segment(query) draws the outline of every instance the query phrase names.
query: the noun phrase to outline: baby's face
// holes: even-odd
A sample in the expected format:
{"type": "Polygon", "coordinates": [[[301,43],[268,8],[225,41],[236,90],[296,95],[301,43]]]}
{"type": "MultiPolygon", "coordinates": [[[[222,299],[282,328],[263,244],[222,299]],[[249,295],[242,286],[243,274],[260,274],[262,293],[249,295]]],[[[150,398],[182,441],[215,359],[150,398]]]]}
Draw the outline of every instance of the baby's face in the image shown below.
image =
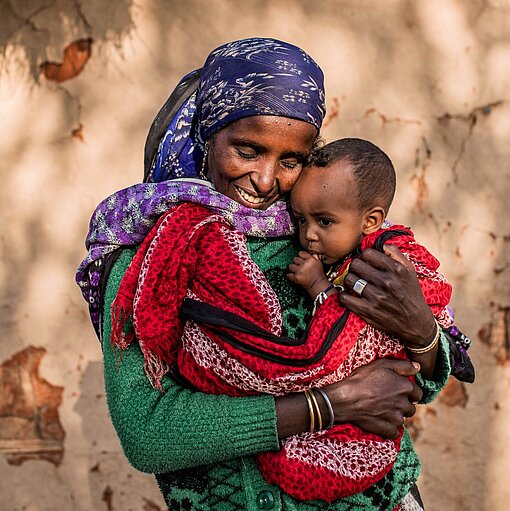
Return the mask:
{"type": "Polygon", "coordinates": [[[291,206],[299,226],[300,244],[309,252],[316,255],[325,264],[331,264],[348,255],[358,246],[362,239],[364,226],[364,214],[359,209],[357,202],[357,186],[353,176],[352,166],[346,161],[338,161],[327,167],[322,168],[311,166],[304,169],[291,193],[291,206]]]}

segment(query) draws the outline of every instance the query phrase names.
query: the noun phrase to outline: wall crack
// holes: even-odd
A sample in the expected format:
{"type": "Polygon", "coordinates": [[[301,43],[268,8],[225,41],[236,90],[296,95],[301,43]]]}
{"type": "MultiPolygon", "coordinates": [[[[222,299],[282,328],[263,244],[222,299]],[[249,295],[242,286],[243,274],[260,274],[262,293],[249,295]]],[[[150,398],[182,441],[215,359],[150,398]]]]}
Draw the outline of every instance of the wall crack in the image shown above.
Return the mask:
{"type": "Polygon", "coordinates": [[[481,106],[475,107],[469,114],[451,114],[447,112],[441,116],[437,118],[438,122],[443,125],[447,126],[451,120],[460,120],[468,125],[468,131],[461,141],[458,153],[454,160],[451,170],[453,177],[453,182],[458,183],[458,166],[465,152],[467,144],[473,134],[475,125],[476,125],[480,116],[488,116],[494,108],[498,107],[504,104],[504,100],[498,100],[481,106]]]}

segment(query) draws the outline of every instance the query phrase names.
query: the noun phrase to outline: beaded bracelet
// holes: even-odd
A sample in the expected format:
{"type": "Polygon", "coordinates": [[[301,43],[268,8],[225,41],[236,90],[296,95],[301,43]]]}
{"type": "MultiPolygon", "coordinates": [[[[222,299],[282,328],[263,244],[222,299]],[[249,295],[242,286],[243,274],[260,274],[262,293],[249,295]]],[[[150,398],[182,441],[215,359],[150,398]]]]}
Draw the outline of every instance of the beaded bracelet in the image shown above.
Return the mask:
{"type": "Polygon", "coordinates": [[[428,352],[435,348],[435,347],[438,343],[440,336],[441,328],[439,324],[435,318],[436,330],[436,332],[434,337],[432,341],[426,346],[421,348],[418,348],[406,347],[409,352],[416,354],[423,354],[428,352]]]}
{"type": "Polygon", "coordinates": [[[328,297],[327,293],[332,289],[337,287],[339,287],[333,284],[330,284],[326,289],[317,294],[315,298],[313,304],[314,302],[312,313],[312,315],[314,315],[318,306],[322,305],[328,297]]]}

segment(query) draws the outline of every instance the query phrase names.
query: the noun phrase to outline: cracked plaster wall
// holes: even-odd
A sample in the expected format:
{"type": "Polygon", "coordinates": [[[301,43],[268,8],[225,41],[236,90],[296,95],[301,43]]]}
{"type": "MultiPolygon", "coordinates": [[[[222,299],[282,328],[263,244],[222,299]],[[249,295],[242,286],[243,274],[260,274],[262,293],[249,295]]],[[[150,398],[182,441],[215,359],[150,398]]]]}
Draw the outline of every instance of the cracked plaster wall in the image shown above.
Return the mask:
{"type": "Polygon", "coordinates": [[[83,241],[92,208],[109,193],[141,179],[144,139],[152,118],[181,75],[201,65],[209,50],[227,40],[256,35],[274,36],[298,44],[312,54],[325,71],[329,114],[323,134],[328,141],[341,136],[360,136],[376,142],[390,154],[398,171],[397,197],[389,217],[413,226],[420,239],[440,258],[443,271],[454,284],[453,302],[459,326],[475,341],[471,353],[477,365],[477,383],[471,387],[452,383],[440,400],[419,412],[411,425],[424,466],[420,484],[428,510],[506,510],[510,495],[507,475],[510,470],[509,263],[510,224],[506,208],[510,187],[510,0],[395,0],[391,2],[332,0],[243,0],[241,9],[234,0],[121,0],[113,2],[65,0],[0,1],[0,150],[2,230],[0,236],[0,364],[32,346],[45,352],[38,369],[41,379],[62,390],[59,420],[65,433],[63,458],[57,465],[33,458],[14,466],[0,453],[2,509],[31,511],[111,509],[156,510],[164,507],[152,479],[131,469],[122,455],[107,414],[101,378],[100,350],[88,321],[86,307],[73,280],[75,268],[84,254],[83,241]]]}

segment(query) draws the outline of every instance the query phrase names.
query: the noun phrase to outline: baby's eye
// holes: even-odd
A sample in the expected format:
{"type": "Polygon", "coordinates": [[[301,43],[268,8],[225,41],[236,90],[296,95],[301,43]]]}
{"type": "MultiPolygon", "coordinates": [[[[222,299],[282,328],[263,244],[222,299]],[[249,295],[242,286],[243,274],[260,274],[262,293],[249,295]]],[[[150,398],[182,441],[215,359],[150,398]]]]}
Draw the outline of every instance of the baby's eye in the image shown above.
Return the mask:
{"type": "Polygon", "coordinates": [[[300,226],[305,224],[306,222],[305,218],[300,216],[296,216],[295,214],[296,220],[297,222],[300,226]]]}
{"type": "Polygon", "coordinates": [[[325,218],[319,218],[318,221],[319,224],[324,227],[327,227],[333,224],[333,222],[331,219],[325,218]]]}

